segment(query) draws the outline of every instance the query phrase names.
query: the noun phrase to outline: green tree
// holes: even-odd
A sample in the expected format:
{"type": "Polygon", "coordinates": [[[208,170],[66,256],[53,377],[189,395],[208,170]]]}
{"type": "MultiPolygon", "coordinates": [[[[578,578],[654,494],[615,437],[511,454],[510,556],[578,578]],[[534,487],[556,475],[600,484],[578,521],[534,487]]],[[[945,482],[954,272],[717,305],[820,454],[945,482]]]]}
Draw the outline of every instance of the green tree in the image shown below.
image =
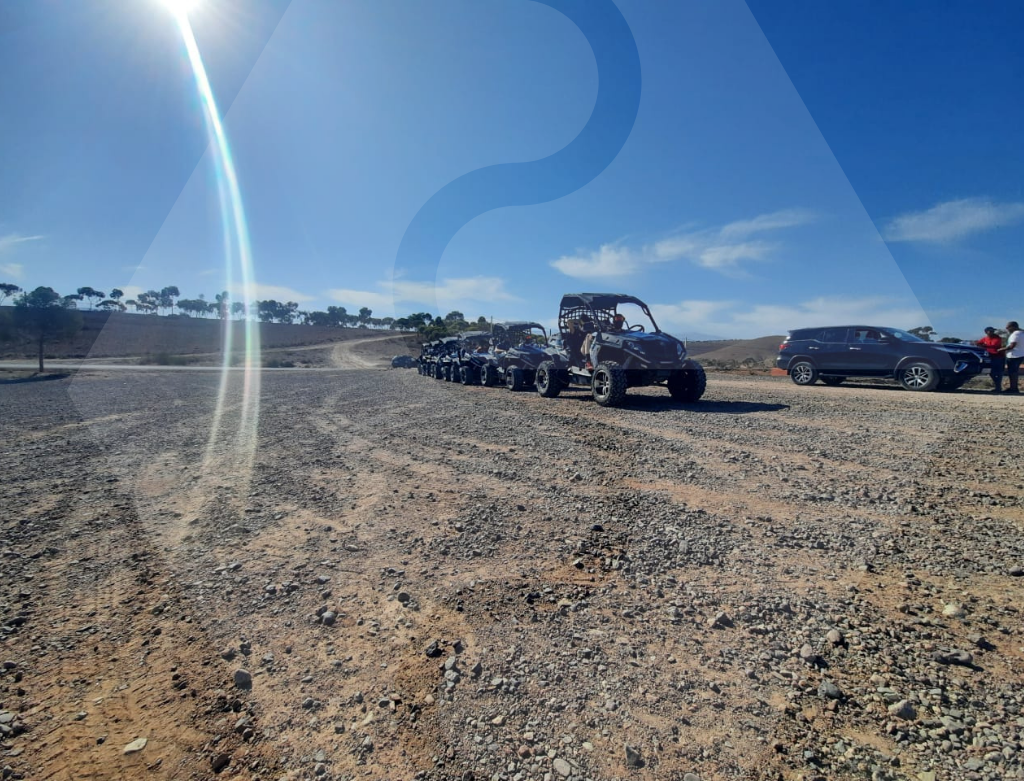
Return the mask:
{"type": "Polygon", "coordinates": [[[909,329],[909,333],[913,334],[925,341],[932,341],[932,336],[936,333],[931,326],[916,327],[918,328],[909,329]]]}
{"type": "Polygon", "coordinates": [[[77,289],[77,295],[89,300],[90,304],[90,309],[94,309],[97,301],[103,300],[106,296],[104,292],[95,289],[91,287],[81,287],[77,289]]]}
{"type": "Polygon", "coordinates": [[[246,306],[244,302],[239,301],[231,302],[231,314],[237,319],[241,318],[246,312],[246,306]]]}
{"type": "Polygon", "coordinates": [[[82,327],[81,315],[72,309],[70,302],[48,287],[38,287],[30,293],[23,293],[16,302],[14,313],[14,325],[18,330],[37,343],[39,372],[44,372],[44,350],[46,342],[50,340],[71,337],[82,327]]]}
{"type": "Polygon", "coordinates": [[[106,299],[99,304],[97,308],[107,311],[121,311],[122,313],[126,309],[125,305],[114,299],[106,299]]]}
{"type": "Polygon", "coordinates": [[[221,320],[227,320],[230,313],[230,297],[228,291],[223,291],[222,293],[215,295],[215,312],[221,320]]]}
{"type": "Polygon", "coordinates": [[[358,320],[359,324],[363,327],[367,327],[372,315],[372,310],[367,307],[362,307],[359,311],[358,316],[358,320]]]}
{"type": "Polygon", "coordinates": [[[110,293],[109,298],[115,301],[119,301],[124,296],[124,292],[117,288],[113,288],[110,293]]]}
{"type": "Polygon", "coordinates": [[[167,286],[162,289],[157,296],[159,300],[159,304],[161,308],[170,308],[173,315],[176,303],[176,301],[180,296],[180,290],[175,286],[167,286]]]}
{"type": "Polygon", "coordinates": [[[0,306],[9,297],[11,297],[18,293],[22,292],[22,289],[17,285],[10,283],[2,283],[0,286],[0,306]]]}

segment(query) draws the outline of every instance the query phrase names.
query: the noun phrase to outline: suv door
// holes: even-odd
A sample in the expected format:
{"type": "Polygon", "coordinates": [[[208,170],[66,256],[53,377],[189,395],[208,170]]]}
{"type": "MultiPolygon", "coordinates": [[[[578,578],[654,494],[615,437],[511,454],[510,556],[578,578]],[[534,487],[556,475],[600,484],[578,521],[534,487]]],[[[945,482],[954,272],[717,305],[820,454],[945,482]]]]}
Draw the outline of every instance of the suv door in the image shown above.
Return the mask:
{"type": "Polygon", "coordinates": [[[820,373],[831,375],[845,375],[851,372],[847,341],[848,329],[844,327],[824,328],[819,337],[818,351],[815,357],[820,373]]]}
{"type": "Polygon", "coordinates": [[[868,327],[856,327],[850,330],[849,349],[851,365],[855,367],[858,373],[865,374],[886,374],[894,371],[898,358],[898,350],[894,349],[892,337],[877,329],[868,327]]]}

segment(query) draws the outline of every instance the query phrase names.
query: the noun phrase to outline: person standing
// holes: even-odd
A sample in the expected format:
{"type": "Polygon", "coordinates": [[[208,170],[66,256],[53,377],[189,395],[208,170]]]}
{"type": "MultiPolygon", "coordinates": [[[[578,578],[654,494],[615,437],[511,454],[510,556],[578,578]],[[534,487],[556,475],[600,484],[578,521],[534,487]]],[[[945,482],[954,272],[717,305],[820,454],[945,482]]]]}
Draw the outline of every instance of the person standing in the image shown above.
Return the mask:
{"type": "Polygon", "coordinates": [[[1020,393],[1018,386],[1018,381],[1021,364],[1024,359],[1024,331],[1021,331],[1016,321],[1012,321],[1007,324],[1006,329],[1009,335],[1005,349],[1006,363],[1006,374],[1009,382],[1008,393],[1020,393]]]}
{"type": "Polygon", "coordinates": [[[1004,373],[1005,361],[1002,339],[996,332],[995,328],[990,326],[984,329],[985,336],[976,342],[977,345],[983,347],[989,355],[990,361],[990,374],[993,384],[992,393],[1000,393],[1002,389],[1002,382],[1004,373]]]}

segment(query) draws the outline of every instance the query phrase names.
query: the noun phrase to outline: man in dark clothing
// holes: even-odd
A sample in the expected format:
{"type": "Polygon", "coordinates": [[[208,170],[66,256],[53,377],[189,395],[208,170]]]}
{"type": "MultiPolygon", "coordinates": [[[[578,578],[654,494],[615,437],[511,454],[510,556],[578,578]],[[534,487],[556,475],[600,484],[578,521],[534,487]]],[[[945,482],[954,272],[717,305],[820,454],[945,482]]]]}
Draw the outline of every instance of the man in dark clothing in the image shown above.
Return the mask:
{"type": "Polygon", "coordinates": [[[993,327],[985,327],[985,337],[975,343],[979,346],[984,347],[990,358],[990,373],[993,384],[992,393],[1000,393],[1002,389],[1002,381],[1004,373],[1005,359],[1003,352],[1002,338],[998,335],[993,327]]]}

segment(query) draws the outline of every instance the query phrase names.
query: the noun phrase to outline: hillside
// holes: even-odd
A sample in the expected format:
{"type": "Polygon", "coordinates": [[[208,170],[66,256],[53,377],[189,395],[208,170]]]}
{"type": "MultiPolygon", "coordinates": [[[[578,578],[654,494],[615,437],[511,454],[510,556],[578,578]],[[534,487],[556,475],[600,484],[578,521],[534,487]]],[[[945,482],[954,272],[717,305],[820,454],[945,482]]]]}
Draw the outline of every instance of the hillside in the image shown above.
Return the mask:
{"type": "MultiPolygon", "coordinates": [[[[163,317],[144,315],[83,311],[84,327],[72,339],[48,344],[46,351],[48,358],[87,358],[91,359],[141,357],[163,353],[179,356],[194,356],[220,352],[223,324],[217,320],[183,317],[163,317]]],[[[326,345],[379,335],[383,337],[390,333],[359,328],[342,328],[266,323],[259,323],[258,328],[263,351],[326,345]]],[[[35,348],[26,340],[21,340],[0,345],[0,358],[13,359],[33,357],[35,348]]],[[[244,349],[245,323],[231,322],[232,338],[235,350],[244,349]]]]}
{"type": "Polygon", "coordinates": [[[717,364],[752,362],[765,365],[772,364],[778,353],[779,345],[785,337],[780,335],[771,335],[748,340],[728,340],[701,342],[691,342],[687,345],[689,354],[703,363],[712,365],[717,364]]]}

